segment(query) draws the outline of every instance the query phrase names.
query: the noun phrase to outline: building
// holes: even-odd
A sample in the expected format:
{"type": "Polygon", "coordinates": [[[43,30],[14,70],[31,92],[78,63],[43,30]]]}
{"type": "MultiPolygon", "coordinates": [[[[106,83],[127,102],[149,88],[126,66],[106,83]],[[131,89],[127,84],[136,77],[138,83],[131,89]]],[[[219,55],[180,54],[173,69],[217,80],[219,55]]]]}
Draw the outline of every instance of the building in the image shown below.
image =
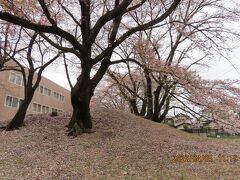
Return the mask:
{"type": "MultiPolygon", "coordinates": [[[[34,96],[30,105],[28,109],[27,114],[45,113],[49,113],[53,111],[62,112],[72,112],[72,109],[70,101],[70,91],[57,84],[50,80],[44,77],[42,77],[40,84],[35,92],[34,96]]],[[[24,96],[23,78],[21,73],[16,71],[2,71],[0,74],[0,121],[12,118],[15,114],[24,96]]]]}
{"type": "Polygon", "coordinates": [[[211,121],[204,121],[201,119],[203,121],[195,121],[190,117],[187,115],[180,113],[173,117],[167,117],[164,121],[164,123],[168,124],[168,125],[180,130],[186,131],[190,133],[198,134],[200,136],[207,136],[212,137],[221,136],[227,136],[231,134],[233,135],[233,133],[226,132],[223,128],[218,126],[215,122],[211,121]]]}
{"type": "Polygon", "coordinates": [[[170,126],[171,126],[178,129],[183,130],[186,128],[191,128],[194,123],[193,124],[193,119],[187,115],[180,113],[173,117],[169,117],[165,118],[165,120],[163,122],[169,125],[170,126]]]}

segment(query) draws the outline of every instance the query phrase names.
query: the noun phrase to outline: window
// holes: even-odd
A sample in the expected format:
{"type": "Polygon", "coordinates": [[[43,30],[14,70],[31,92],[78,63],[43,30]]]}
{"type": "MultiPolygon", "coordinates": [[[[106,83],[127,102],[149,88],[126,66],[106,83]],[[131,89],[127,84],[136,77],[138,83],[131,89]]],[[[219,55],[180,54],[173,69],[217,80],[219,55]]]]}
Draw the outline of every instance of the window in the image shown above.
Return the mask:
{"type": "Polygon", "coordinates": [[[33,107],[33,112],[40,113],[44,113],[42,114],[46,113],[49,113],[50,108],[48,106],[35,103],[33,103],[32,109],[33,107]]]}
{"type": "Polygon", "coordinates": [[[41,85],[39,85],[36,90],[38,92],[42,94],[47,96],[51,96],[51,90],[46,87],[45,87],[41,85]]]}
{"type": "Polygon", "coordinates": [[[12,97],[8,96],[6,96],[6,100],[5,105],[11,107],[12,105],[12,97]]]}
{"type": "Polygon", "coordinates": [[[6,96],[5,103],[6,106],[11,107],[18,108],[22,102],[24,100],[14,97],[10,96],[6,96]]]}
{"type": "Polygon", "coordinates": [[[46,113],[49,113],[49,107],[46,106],[46,113]]]}
{"type": "Polygon", "coordinates": [[[42,106],[42,113],[46,113],[46,106],[42,106]]]}
{"type": "Polygon", "coordinates": [[[23,86],[23,76],[21,74],[17,74],[13,72],[11,72],[10,75],[9,80],[10,82],[18,85],[23,86]]]}
{"type": "Polygon", "coordinates": [[[48,94],[48,90],[45,86],[44,89],[44,93],[42,94],[47,95],[48,94]]]}
{"type": "Polygon", "coordinates": [[[18,105],[18,98],[13,97],[12,103],[12,107],[16,107],[17,109],[18,105]]]}
{"type": "Polygon", "coordinates": [[[40,113],[41,113],[41,105],[39,103],[37,106],[37,112],[40,113]]]}
{"type": "Polygon", "coordinates": [[[16,75],[16,84],[18,85],[22,85],[22,81],[23,79],[21,75],[16,75]]]}
{"type": "Polygon", "coordinates": [[[33,103],[33,112],[37,112],[37,104],[35,103],[33,103]]]}
{"type": "Polygon", "coordinates": [[[59,101],[64,101],[64,96],[59,93],[55,92],[53,92],[53,97],[59,101]]]}
{"type": "Polygon", "coordinates": [[[10,75],[9,80],[11,83],[15,83],[16,75],[15,73],[11,72],[10,75]]]}
{"type": "Polygon", "coordinates": [[[40,86],[39,89],[40,89],[40,93],[43,94],[43,88],[44,90],[43,86],[40,86]]]}
{"type": "Polygon", "coordinates": [[[51,96],[51,91],[52,90],[48,89],[47,94],[49,96],[51,96]]]}
{"type": "Polygon", "coordinates": [[[64,101],[64,96],[62,95],[60,95],[60,99],[58,100],[63,101],[64,101]]]}

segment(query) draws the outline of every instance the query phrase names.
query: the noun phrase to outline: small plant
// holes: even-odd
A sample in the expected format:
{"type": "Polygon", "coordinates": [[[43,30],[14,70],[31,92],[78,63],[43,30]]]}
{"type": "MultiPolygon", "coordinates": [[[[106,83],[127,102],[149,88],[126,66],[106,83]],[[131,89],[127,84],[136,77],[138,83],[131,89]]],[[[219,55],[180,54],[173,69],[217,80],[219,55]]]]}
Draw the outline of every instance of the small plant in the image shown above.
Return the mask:
{"type": "Polygon", "coordinates": [[[53,111],[51,114],[52,117],[58,116],[58,112],[57,111],[53,111]]]}

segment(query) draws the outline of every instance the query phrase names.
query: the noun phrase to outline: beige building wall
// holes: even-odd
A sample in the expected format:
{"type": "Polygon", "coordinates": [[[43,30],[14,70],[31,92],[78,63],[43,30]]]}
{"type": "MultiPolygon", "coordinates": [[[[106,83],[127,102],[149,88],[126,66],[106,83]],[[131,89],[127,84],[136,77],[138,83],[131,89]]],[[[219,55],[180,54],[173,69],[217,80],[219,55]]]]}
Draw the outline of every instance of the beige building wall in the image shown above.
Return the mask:
{"type": "MultiPolygon", "coordinates": [[[[33,99],[28,109],[27,114],[44,113],[49,113],[53,111],[64,112],[72,112],[72,109],[70,101],[70,91],[64,88],[50,80],[44,77],[43,76],[38,88],[34,95],[33,99]]],[[[18,105],[19,107],[20,100],[24,98],[24,89],[23,82],[19,83],[20,77],[22,77],[21,72],[11,71],[4,71],[0,73],[0,121],[2,120],[11,119],[17,111],[18,107],[16,107],[16,97],[18,100],[18,105]],[[15,78],[16,81],[14,81],[14,76],[15,78]]]]}

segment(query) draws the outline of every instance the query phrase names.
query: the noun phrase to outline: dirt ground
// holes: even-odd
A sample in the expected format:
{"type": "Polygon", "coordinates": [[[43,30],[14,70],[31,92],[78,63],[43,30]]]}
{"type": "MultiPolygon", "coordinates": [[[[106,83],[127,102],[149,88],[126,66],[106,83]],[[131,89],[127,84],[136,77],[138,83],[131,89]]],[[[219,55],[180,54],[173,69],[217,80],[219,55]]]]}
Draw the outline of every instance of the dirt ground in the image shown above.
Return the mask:
{"type": "MultiPolygon", "coordinates": [[[[69,120],[70,116],[65,114],[60,115],[56,117],[51,117],[47,115],[28,116],[26,119],[26,124],[22,129],[9,132],[0,130],[0,179],[84,179],[88,180],[115,179],[177,179],[201,179],[205,180],[210,179],[240,179],[240,138],[232,139],[221,139],[201,137],[176,130],[165,125],[155,123],[124,112],[102,108],[92,108],[92,114],[95,133],[89,134],[83,134],[75,138],[67,136],[67,134],[65,126],[69,120]]],[[[6,122],[0,122],[0,126],[6,125],[6,122]]]]}

